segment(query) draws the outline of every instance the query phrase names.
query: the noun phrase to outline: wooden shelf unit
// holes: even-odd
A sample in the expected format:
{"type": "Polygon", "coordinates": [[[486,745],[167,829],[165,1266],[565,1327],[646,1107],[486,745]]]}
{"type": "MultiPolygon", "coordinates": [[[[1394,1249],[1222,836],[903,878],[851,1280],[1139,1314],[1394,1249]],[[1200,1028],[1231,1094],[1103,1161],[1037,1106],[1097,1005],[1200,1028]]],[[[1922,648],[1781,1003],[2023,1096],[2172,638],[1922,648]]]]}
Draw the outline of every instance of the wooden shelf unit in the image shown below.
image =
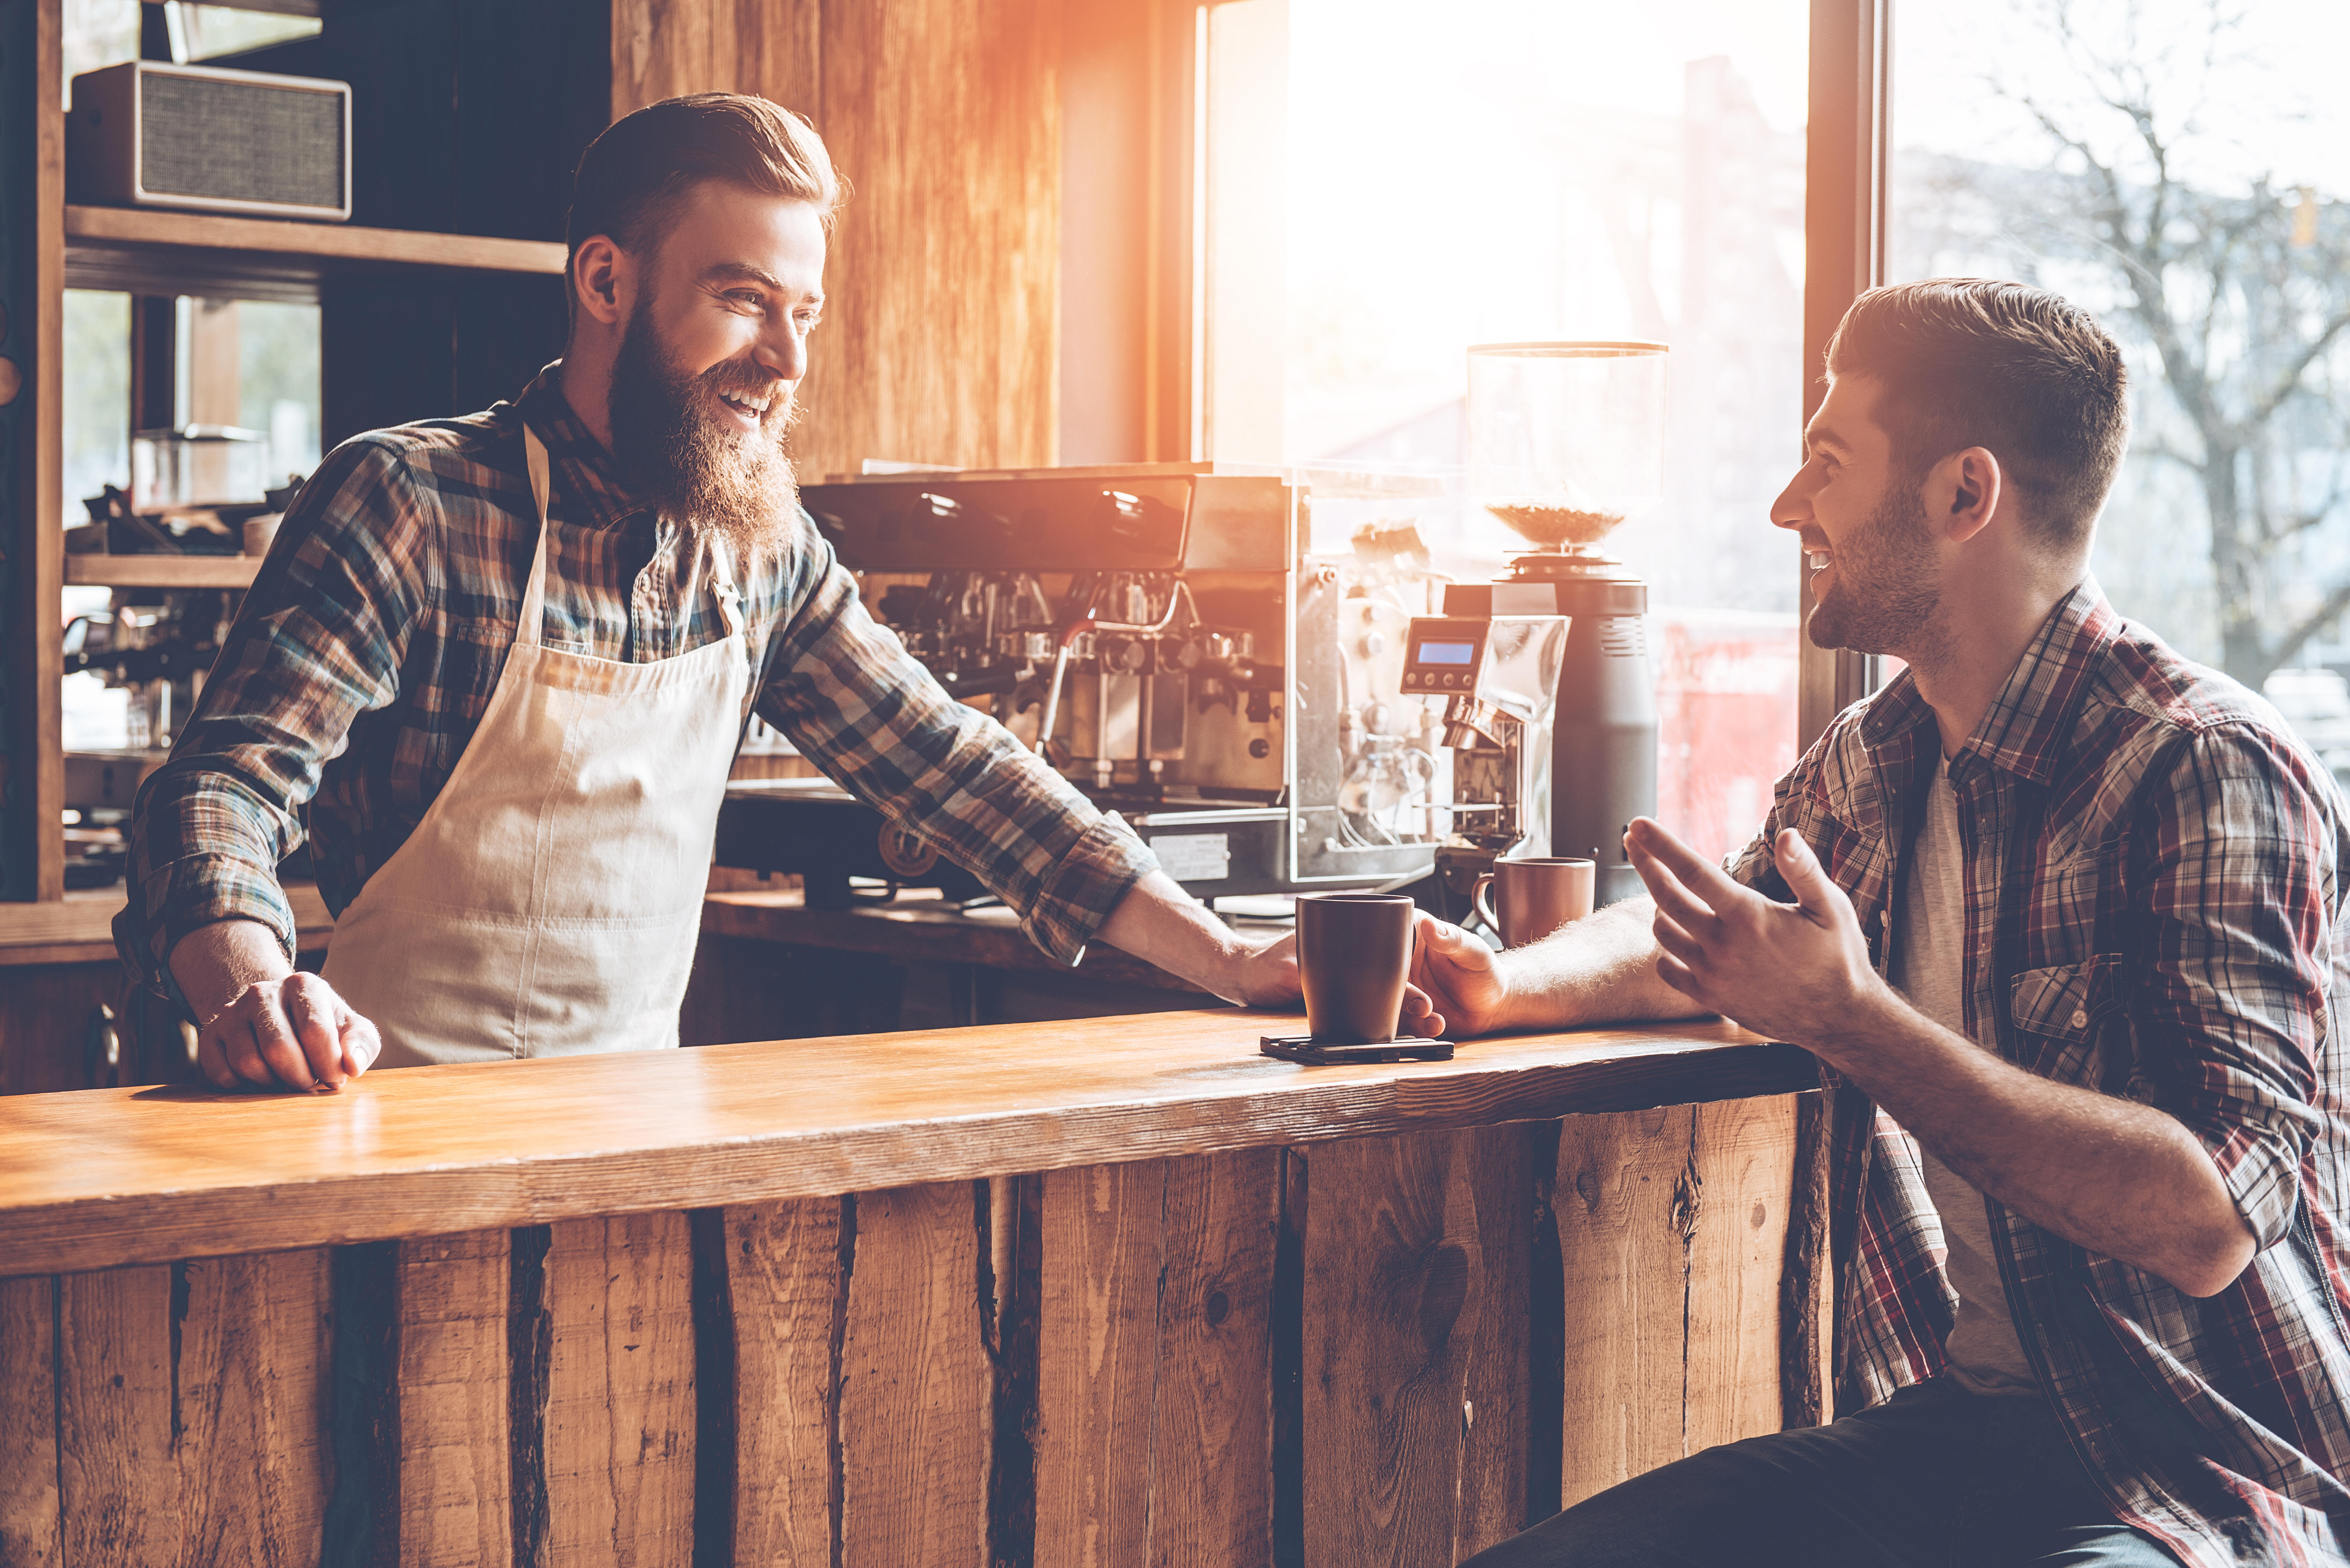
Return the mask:
{"type": "Polygon", "coordinates": [[[68,287],[120,290],[135,294],[194,293],[208,296],[315,302],[327,277],[409,274],[477,274],[561,276],[567,252],[560,243],[226,216],[182,212],[72,205],[65,210],[65,279],[68,287]]]}
{"type": "MultiPolygon", "coordinates": [[[[63,303],[68,288],[120,291],[133,296],[133,428],[217,416],[154,412],[153,387],[171,406],[172,380],[152,369],[154,306],[176,296],[317,305],[320,311],[323,447],[365,429],[475,410],[516,392],[562,346],[563,208],[569,169],[612,112],[611,8],[564,0],[467,0],[463,29],[415,25],[421,0],[347,6],[312,0],[243,0],[249,6],[323,16],[322,33],[237,57],[237,67],[351,82],[354,223],[325,223],[78,203],[68,200],[63,99],[67,0],[0,6],[0,900],[53,901],[63,895],[62,587],[249,588],[259,562],[243,557],[72,556],[64,552],[63,303]]],[[[181,350],[166,330],[164,361],[181,350]]]]}
{"type": "Polygon", "coordinates": [[[68,554],[65,558],[64,583],[68,586],[99,586],[113,587],[213,588],[245,589],[251,586],[263,558],[241,556],[120,556],[98,554],[68,554]]]}

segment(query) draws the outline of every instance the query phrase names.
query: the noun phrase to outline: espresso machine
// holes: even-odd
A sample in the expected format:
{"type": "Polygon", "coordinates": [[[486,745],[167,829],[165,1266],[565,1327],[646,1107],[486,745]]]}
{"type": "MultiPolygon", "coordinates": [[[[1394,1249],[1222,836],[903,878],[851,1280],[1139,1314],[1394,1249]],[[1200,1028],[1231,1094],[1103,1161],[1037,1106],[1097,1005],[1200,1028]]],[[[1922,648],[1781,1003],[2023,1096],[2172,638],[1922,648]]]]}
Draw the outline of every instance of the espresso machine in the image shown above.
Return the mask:
{"type": "MultiPolygon", "coordinates": [[[[1451,503],[1435,482],[1369,474],[1190,464],[873,474],[803,487],[801,499],[844,565],[859,574],[867,604],[954,697],[985,711],[1149,844],[1168,873],[1201,898],[1405,885],[1427,877],[1449,824],[1442,700],[1404,688],[1409,626],[1441,608],[1444,581],[1431,567],[1419,521],[1451,503]]],[[[907,887],[934,887],[964,902],[984,896],[975,878],[845,791],[821,779],[737,781],[722,805],[716,853],[721,865],[801,875],[810,908],[833,908],[907,887]]]]}
{"type": "MultiPolygon", "coordinates": [[[[1647,586],[1599,545],[1624,522],[1654,507],[1662,498],[1667,347],[1653,342],[1530,342],[1483,345],[1469,350],[1470,499],[1535,548],[1513,556],[1507,571],[1492,582],[1450,584],[1442,598],[1446,616],[1473,620],[1553,614],[1568,619],[1550,742],[1548,848],[1515,850],[1515,855],[1586,857],[1596,862],[1596,903],[1604,907],[1645,891],[1621,845],[1629,820],[1656,811],[1658,744],[1655,681],[1646,637],[1647,586]]],[[[1486,846],[1456,833],[1447,886],[1469,872],[1486,846]]]]}
{"type": "Polygon", "coordinates": [[[1453,760],[1449,810],[1451,831],[1434,852],[1434,868],[1446,893],[1464,900],[1498,857],[1542,857],[1549,853],[1557,686],[1571,622],[1555,615],[1421,618],[1411,622],[1402,690],[1441,701],[1442,742],[1453,760]]]}

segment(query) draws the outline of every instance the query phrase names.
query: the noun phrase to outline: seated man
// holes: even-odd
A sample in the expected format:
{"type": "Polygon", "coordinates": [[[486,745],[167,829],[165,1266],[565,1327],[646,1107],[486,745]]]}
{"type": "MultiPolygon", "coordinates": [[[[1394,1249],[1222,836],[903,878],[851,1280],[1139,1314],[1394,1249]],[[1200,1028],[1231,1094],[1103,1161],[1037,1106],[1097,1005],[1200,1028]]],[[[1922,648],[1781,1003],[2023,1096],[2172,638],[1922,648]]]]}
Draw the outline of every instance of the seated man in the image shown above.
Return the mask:
{"type": "Polygon", "coordinates": [[[1899,656],[1908,670],[1841,716],[1778,786],[1769,821],[1724,873],[1647,819],[1627,839],[1651,895],[1503,956],[1425,917],[1419,980],[1458,1032],[1721,1012],[1816,1054],[1832,1097],[1836,1421],[1707,1450],[1595,1496],[1473,1560],[1484,1564],[2219,1564],[2350,1562],[2350,1251],[2341,1239],[2345,1139],[2335,1008],[2348,838],[2335,786],[2262,701],[2116,615],[2086,574],[2094,524],[2126,441],[2123,358],[2090,317],[2049,294],[2006,284],[1947,280],[1872,291],[1854,305],[1828,351],[1829,394],[1807,431],[1807,460],[1771,514],[1800,537],[1813,573],[1814,643],[1899,656]]]}

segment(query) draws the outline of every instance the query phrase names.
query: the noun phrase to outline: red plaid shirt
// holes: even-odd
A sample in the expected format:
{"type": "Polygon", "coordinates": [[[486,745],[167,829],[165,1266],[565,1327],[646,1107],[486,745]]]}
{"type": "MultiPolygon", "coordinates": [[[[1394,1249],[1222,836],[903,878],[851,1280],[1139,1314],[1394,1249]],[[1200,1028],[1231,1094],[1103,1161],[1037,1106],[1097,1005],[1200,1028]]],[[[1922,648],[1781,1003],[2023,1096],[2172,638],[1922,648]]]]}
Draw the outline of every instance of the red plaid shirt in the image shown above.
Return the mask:
{"type": "MultiPolygon", "coordinates": [[[[2029,1072],[2162,1107],[2199,1137],[2258,1241],[2258,1255],[2232,1286],[2204,1301],[2053,1234],[1986,1198],[2007,1299],[2044,1392],[2121,1520],[2160,1539],[2190,1565],[2350,1563],[2350,1246],[2341,1232],[2350,1142],[2340,1022],[2350,838],[2337,789],[2266,703],[2120,618],[2090,583],[2057,607],[1950,768],[1966,854],[1966,999],[1970,1036],[2029,1072]]],[[[1864,1407],[1941,1370],[1953,1302],[1939,1264],[1943,1243],[1912,1140],[1851,1085],[1835,1082],[1832,1196],[1838,1297],[1835,1356],[1839,1410],[1864,1407]]],[[[1902,865],[1938,749],[1931,712],[1908,673],[1844,713],[1779,785],[1765,831],[1730,865],[1741,880],[1784,899],[1766,846],[1779,827],[1796,827],[1850,897],[1882,968],[1902,865]]]]}

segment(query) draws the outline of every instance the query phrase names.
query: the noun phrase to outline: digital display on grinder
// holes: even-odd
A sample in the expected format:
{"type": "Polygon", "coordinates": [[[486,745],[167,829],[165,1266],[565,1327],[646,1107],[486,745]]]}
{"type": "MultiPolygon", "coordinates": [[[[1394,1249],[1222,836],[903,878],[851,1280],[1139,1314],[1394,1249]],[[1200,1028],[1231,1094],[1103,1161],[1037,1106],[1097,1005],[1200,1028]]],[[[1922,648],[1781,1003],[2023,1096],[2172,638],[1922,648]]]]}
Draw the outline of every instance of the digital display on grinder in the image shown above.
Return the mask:
{"type": "Polygon", "coordinates": [[[1466,666],[1473,662],[1476,648],[1474,642],[1423,642],[1419,647],[1413,661],[1420,664],[1466,666]]]}

